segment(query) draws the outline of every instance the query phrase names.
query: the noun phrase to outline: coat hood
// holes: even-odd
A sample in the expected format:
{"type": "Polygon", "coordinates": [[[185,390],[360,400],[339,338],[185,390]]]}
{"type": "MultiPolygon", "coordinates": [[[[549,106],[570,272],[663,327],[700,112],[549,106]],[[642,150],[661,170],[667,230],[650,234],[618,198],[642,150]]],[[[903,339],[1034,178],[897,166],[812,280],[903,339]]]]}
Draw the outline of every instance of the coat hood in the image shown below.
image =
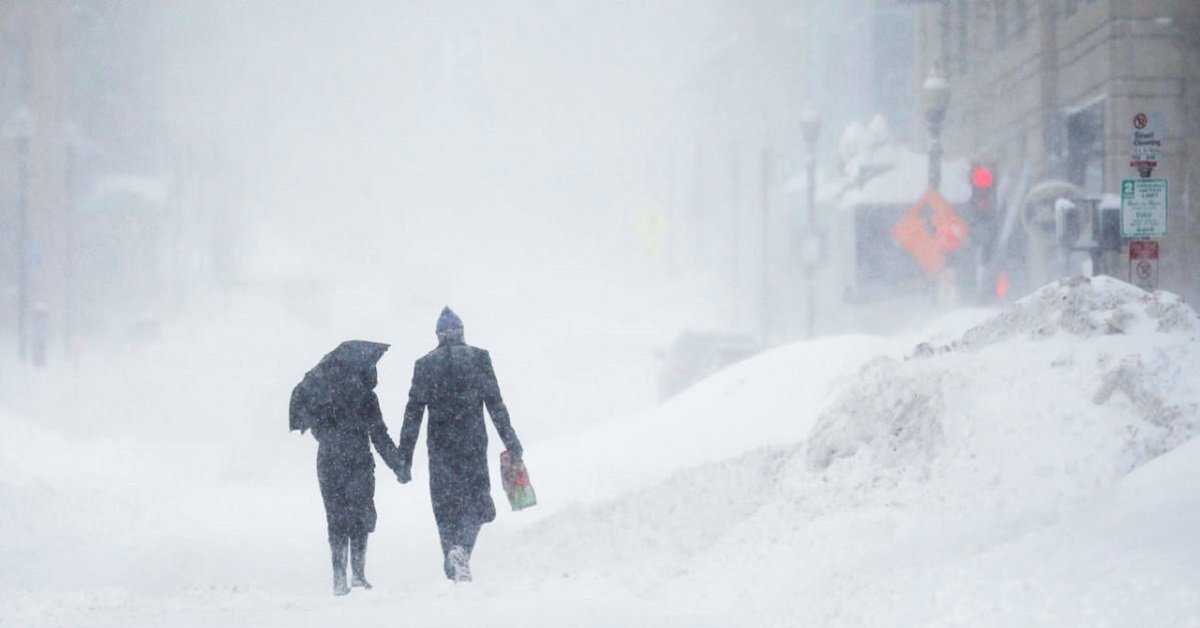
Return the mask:
{"type": "Polygon", "coordinates": [[[447,306],[442,311],[438,319],[436,326],[436,333],[441,334],[451,331],[463,329],[463,324],[458,315],[447,306]]]}

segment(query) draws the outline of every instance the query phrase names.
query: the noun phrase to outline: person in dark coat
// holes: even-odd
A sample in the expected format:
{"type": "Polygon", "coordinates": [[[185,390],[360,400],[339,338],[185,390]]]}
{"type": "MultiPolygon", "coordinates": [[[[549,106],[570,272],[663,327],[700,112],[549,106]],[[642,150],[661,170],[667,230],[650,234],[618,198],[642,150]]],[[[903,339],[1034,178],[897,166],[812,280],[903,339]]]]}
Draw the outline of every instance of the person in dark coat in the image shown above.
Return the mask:
{"type": "Polygon", "coordinates": [[[401,482],[410,479],[411,461],[425,409],[429,409],[429,424],[426,438],[429,458],[430,490],[434,515],[441,542],[446,577],[457,582],[470,581],[469,559],[481,526],[495,518],[496,509],[491,496],[487,456],[488,437],[483,412],[485,405],[496,430],[508,451],[519,459],[523,451],[501,395],[489,352],[465,344],[462,321],[446,306],[437,321],[438,347],[416,362],[398,448],[401,460],[401,482]]]}
{"type": "Polygon", "coordinates": [[[383,421],[375,388],[377,381],[376,363],[389,345],[360,341],[347,341],[325,357],[293,391],[290,410],[292,429],[311,429],[319,445],[317,457],[317,476],[326,514],[328,537],[331,552],[335,595],[345,595],[353,587],[372,588],[365,576],[365,558],[368,534],[375,529],[377,517],[374,503],[375,461],[370,449],[372,443],[386,464],[399,475],[400,468],[398,454],[383,421]],[[353,574],[349,586],[346,577],[347,549],[353,574]]]}

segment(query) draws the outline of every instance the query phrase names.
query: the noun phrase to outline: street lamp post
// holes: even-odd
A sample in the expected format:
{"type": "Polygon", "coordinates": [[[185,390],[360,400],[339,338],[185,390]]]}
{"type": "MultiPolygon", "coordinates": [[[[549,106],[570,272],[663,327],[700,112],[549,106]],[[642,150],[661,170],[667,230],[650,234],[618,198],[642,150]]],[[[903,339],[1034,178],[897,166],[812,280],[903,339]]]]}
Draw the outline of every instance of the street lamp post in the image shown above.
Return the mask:
{"type": "Polygon", "coordinates": [[[16,140],[18,176],[18,258],[17,263],[18,279],[17,328],[18,356],[23,363],[27,357],[28,310],[29,294],[28,259],[30,254],[28,209],[29,163],[30,142],[34,131],[34,121],[33,114],[26,105],[22,104],[13,113],[4,126],[4,137],[16,140]]]}
{"type": "MultiPolygon", "coordinates": [[[[928,184],[931,190],[938,190],[941,181],[942,157],[941,133],[950,99],[950,87],[947,81],[935,72],[923,84],[926,101],[926,113],[930,135],[928,184]]],[[[937,301],[944,306],[953,305],[957,299],[955,274],[952,268],[942,268],[937,275],[937,301]]]]}
{"type": "Polygon", "coordinates": [[[932,190],[940,187],[942,158],[941,132],[950,98],[950,88],[948,82],[941,76],[933,74],[924,83],[924,91],[926,98],[926,115],[929,128],[929,186],[932,190]]]}
{"type": "Polygon", "coordinates": [[[72,122],[66,122],[63,128],[63,139],[66,151],[66,163],[64,171],[65,205],[65,235],[64,283],[63,334],[64,348],[67,358],[72,360],[75,356],[74,337],[74,330],[76,299],[76,220],[75,209],[78,155],[82,140],[78,127],[72,122]]]}
{"type": "Polygon", "coordinates": [[[800,121],[802,138],[806,147],[806,177],[807,219],[806,236],[802,244],[802,262],[807,285],[806,314],[807,336],[811,338],[815,336],[816,290],[815,273],[820,254],[819,237],[817,229],[816,206],[816,149],[821,123],[819,114],[810,108],[801,113],[800,121]]]}
{"type": "Polygon", "coordinates": [[[771,164],[770,149],[764,146],[761,157],[761,223],[760,228],[762,255],[761,261],[760,324],[764,341],[768,342],[772,341],[771,332],[772,322],[770,312],[770,229],[771,225],[770,210],[771,164]]]}

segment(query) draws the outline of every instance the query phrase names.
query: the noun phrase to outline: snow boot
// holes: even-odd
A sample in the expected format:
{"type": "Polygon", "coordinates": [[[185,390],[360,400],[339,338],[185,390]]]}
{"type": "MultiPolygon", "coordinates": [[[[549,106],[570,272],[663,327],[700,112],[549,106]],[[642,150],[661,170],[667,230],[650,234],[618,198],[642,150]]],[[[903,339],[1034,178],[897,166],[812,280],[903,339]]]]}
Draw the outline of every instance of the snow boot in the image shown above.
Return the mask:
{"type": "Polygon", "coordinates": [[[351,587],[359,587],[369,590],[373,588],[371,584],[365,579],[365,558],[367,543],[367,534],[364,533],[350,537],[350,560],[352,571],[352,576],[351,587]]]}
{"type": "Polygon", "coordinates": [[[333,576],[333,595],[338,596],[346,595],[350,592],[350,588],[347,583],[346,575],[348,540],[346,537],[336,538],[330,537],[330,545],[332,558],[333,576]]]}
{"type": "Polygon", "coordinates": [[[469,555],[465,548],[456,544],[449,551],[447,555],[451,573],[451,579],[455,582],[470,582],[472,579],[469,566],[469,555]]]}

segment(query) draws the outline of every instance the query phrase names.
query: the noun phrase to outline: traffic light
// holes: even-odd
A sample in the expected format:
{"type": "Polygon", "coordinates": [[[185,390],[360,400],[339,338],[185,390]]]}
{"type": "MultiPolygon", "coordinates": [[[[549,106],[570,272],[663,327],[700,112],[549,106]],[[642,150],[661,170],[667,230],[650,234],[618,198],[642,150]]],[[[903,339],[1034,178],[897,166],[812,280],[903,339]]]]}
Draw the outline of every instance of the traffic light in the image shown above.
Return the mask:
{"type": "Polygon", "coordinates": [[[981,263],[990,266],[1000,229],[1000,220],[996,189],[997,179],[994,168],[988,160],[976,159],[971,164],[969,172],[969,181],[971,192],[967,217],[972,228],[976,245],[979,250],[981,263]]]}
{"type": "Polygon", "coordinates": [[[989,220],[995,213],[996,196],[995,189],[996,179],[993,169],[989,164],[979,161],[971,164],[969,179],[971,190],[970,204],[973,216],[977,220],[989,220]]]}

